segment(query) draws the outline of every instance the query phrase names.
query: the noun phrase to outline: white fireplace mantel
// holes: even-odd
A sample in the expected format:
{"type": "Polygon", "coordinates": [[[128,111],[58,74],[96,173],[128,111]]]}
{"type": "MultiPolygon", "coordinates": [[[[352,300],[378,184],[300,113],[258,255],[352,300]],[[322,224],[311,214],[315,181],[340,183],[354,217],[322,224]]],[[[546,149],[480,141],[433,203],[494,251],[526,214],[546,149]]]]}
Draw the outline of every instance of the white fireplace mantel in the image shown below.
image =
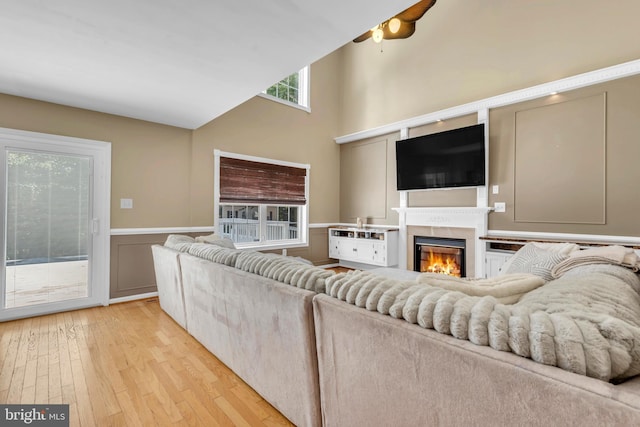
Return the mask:
{"type": "Polygon", "coordinates": [[[476,277],[485,277],[485,248],[479,238],[486,234],[488,226],[488,213],[493,209],[488,207],[400,207],[392,209],[399,213],[399,266],[407,266],[407,226],[416,226],[468,228],[475,229],[474,234],[476,277]]]}
{"type": "Polygon", "coordinates": [[[461,227],[459,228],[474,228],[483,227],[480,233],[486,233],[487,217],[492,208],[484,207],[403,207],[392,209],[400,214],[400,226],[404,218],[405,225],[432,226],[461,227]]]}

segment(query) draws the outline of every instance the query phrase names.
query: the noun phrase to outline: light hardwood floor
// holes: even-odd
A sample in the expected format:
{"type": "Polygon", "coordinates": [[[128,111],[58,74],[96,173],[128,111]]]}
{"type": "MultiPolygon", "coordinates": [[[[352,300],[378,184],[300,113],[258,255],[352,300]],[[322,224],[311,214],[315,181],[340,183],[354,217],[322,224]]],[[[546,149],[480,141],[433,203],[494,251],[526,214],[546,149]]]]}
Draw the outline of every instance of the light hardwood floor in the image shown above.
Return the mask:
{"type": "Polygon", "coordinates": [[[293,425],[202,346],[160,309],[157,299],[151,299],[0,323],[0,402],[31,404],[61,403],[70,404],[70,426],[140,426],[161,425],[224,426],[288,426],[293,425]]]}

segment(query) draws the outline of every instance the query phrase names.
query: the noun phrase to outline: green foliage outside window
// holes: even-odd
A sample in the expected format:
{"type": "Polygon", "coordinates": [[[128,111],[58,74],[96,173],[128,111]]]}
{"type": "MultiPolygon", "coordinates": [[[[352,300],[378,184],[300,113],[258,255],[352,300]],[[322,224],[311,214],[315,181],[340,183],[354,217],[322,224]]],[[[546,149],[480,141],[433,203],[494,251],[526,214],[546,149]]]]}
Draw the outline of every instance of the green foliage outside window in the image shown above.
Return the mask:
{"type": "Polygon", "coordinates": [[[90,192],[90,162],[88,158],[53,154],[12,151],[7,153],[6,236],[6,261],[36,262],[36,260],[49,260],[57,258],[87,256],[90,192]]]}
{"type": "Polygon", "coordinates": [[[300,73],[296,72],[277,83],[267,89],[266,93],[277,98],[290,102],[298,104],[299,74],[300,73]]]}

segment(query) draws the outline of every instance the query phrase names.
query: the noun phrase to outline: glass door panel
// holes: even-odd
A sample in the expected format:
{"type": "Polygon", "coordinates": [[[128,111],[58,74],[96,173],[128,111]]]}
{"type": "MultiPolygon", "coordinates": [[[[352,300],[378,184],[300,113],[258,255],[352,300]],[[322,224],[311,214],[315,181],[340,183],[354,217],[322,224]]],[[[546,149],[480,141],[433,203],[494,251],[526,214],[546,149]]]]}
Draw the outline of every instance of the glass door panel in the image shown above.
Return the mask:
{"type": "Polygon", "coordinates": [[[91,236],[90,229],[91,207],[91,176],[92,158],[87,156],[7,149],[5,160],[6,175],[5,236],[5,283],[4,308],[27,307],[90,297],[90,260],[91,236]]]}

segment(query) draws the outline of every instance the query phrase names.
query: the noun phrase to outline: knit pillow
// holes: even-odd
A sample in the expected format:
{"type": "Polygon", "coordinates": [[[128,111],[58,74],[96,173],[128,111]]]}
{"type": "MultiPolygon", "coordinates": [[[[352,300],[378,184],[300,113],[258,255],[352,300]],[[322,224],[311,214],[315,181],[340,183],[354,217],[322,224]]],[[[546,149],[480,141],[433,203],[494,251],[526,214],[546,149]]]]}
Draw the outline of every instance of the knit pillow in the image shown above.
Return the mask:
{"type": "Polygon", "coordinates": [[[559,263],[566,259],[569,256],[559,252],[543,249],[532,243],[528,243],[517,251],[505,264],[501,270],[500,275],[519,273],[527,273],[534,274],[541,277],[546,281],[554,280],[551,274],[551,270],[559,263]]]}

